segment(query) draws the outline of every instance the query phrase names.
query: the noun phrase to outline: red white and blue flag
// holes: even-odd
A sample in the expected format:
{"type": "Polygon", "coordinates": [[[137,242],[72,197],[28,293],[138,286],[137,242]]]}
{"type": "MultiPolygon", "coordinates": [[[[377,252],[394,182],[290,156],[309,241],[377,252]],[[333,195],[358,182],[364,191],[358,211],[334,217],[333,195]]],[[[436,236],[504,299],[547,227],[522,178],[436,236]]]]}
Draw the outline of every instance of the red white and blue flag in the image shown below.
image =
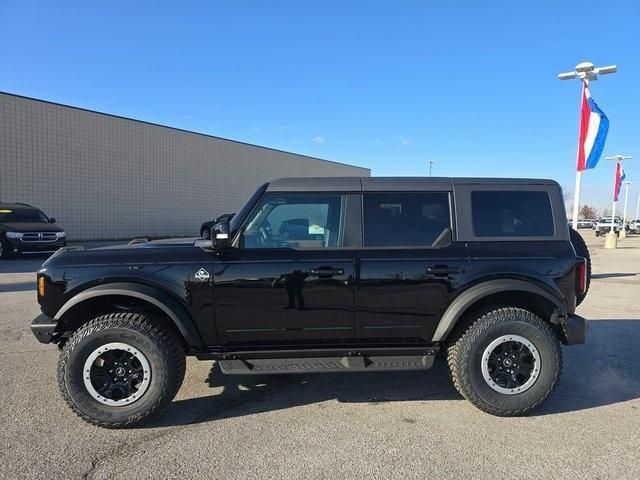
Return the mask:
{"type": "Polygon", "coordinates": [[[607,117],[597,105],[590,95],[587,82],[583,80],[582,96],[577,161],[577,170],[581,171],[595,167],[603,151],[609,126],[609,121],[607,117]]]}
{"type": "Polygon", "coordinates": [[[621,162],[618,161],[616,167],[616,171],[614,189],[614,202],[617,202],[621,188],[622,183],[626,177],[621,162]]]}

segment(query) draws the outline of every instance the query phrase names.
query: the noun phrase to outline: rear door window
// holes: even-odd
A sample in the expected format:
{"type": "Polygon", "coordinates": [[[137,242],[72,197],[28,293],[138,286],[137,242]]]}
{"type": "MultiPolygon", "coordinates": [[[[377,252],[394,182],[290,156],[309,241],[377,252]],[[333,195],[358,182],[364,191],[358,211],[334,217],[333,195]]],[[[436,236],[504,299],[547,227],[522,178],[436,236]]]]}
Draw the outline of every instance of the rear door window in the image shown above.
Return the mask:
{"type": "Polygon", "coordinates": [[[447,192],[388,192],[383,193],[365,193],[363,197],[364,247],[383,247],[434,246],[449,243],[451,237],[450,222],[449,197],[447,192]]]}
{"type": "Polygon", "coordinates": [[[496,191],[475,191],[471,193],[472,217],[474,234],[478,237],[549,237],[554,235],[554,223],[550,199],[546,191],[506,191],[498,190],[496,191]]]}

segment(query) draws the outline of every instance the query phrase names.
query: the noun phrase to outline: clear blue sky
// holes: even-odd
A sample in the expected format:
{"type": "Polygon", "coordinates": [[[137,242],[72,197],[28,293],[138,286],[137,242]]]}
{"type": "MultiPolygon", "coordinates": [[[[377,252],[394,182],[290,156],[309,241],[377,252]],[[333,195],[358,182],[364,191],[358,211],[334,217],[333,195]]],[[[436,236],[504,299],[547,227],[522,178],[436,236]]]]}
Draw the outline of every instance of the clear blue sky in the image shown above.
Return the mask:
{"type": "MultiPolygon", "coordinates": [[[[0,4],[0,90],[164,124],[371,168],[374,175],[425,175],[427,159],[435,159],[434,174],[452,176],[528,176],[553,178],[573,190],[579,94],[579,82],[559,82],[555,75],[584,60],[619,66],[619,73],[593,83],[592,94],[612,123],[604,155],[619,153],[636,155],[627,165],[627,179],[640,181],[639,89],[640,81],[640,1],[551,1],[529,2],[427,1],[375,2],[230,1],[225,2],[59,1],[3,0],[0,4]]],[[[602,159],[597,169],[585,174],[583,198],[602,207],[608,205],[613,173],[612,164],[602,159]]],[[[640,183],[633,188],[634,207],[640,183]]]]}

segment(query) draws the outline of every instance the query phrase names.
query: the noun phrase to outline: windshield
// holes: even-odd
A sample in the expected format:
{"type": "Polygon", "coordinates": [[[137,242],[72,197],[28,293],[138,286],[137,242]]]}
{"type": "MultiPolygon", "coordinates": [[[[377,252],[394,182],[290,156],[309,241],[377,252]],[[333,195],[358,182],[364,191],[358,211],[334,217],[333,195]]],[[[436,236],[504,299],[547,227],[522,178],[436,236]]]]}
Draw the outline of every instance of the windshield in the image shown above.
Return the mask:
{"type": "Polygon", "coordinates": [[[25,209],[23,208],[15,210],[8,208],[0,208],[0,223],[48,223],[49,221],[48,217],[42,212],[36,209],[25,209]]]}
{"type": "Polygon", "coordinates": [[[264,184],[258,188],[247,202],[238,213],[233,216],[230,222],[230,228],[232,233],[236,231],[240,227],[243,220],[249,213],[257,201],[260,196],[264,193],[268,184],[264,184]]]}

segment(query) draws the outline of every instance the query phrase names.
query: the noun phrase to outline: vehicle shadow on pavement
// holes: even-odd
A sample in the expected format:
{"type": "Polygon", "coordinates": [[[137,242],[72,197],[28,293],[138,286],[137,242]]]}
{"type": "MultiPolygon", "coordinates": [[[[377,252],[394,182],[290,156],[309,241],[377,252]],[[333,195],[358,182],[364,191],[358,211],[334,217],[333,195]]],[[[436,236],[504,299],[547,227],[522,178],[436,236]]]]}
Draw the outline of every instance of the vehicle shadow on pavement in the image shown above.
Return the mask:
{"type": "Polygon", "coordinates": [[[0,274],[5,273],[30,273],[35,272],[40,269],[41,265],[49,258],[50,254],[35,254],[33,255],[21,255],[8,258],[10,259],[0,260],[0,274]]]}
{"type": "MultiPolygon", "coordinates": [[[[147,424],[146,428],[193,424],[318,403],[333,399],[348,403],[367,403],[373,407],[381,402],[448,400],[463,400],[451,385],[445,362],[439,360],[431,370],[407,372],[331,373],[257,376],[247,375],[228,376],[222,373],[215,362],[205,382],[213,389],[220,390],[217,394],[204,397],[173,401],[161,416],[147,424]]],[[[586,345],[563,348],[564,368],[558,388],[541,408],[533,412],[530,416],[539,416],[584,410],[640,398],[640,370],[637,365],[640,354],[640,320],[596,320],[591,322],[586,345]]]]}
{"type": "Polygon", "coordinates": [[[22,282],[14,283],[0,284],[0,293],[15,292],[31,291],[35,292],[36,288],[36,284],[35,280],[30,282],[22,282]]]}
{"type": "Polygon", "coordinates": [[[614,273],[610,273],[592,274],[591,278],[594,279],[614,278],[619,277],[632,277],[638,275],[638,273],[620,273],[616,272],[614,273]]]}
{"type": "Polygon", "coordinates": [[[173,401],[160,417],[150,422],[146,427],[170,426],[199,423],[318,403],[332,399],[348,403],[367,403],[373,406],[385,402],[439,400],[463,400],[451,384],[444,362],[438,360],[432,369],[424,371],[398,372],[361,372],[278,375],[226,375],[221,372],[218,363],[214,363],[206,381],[211,388],[222,389],[218,395],[173,401]]]}
{"type": "Polygon", "coordinates": [[[622,402],[640,398],[640,370],[639,366],[640,352],[640,319],[608,319],[590,321],[585,345],[563,348],[564,360],[564,367],[559,385],[552,396],[534,415],[544,415],[583,410],[622,402]]]}

